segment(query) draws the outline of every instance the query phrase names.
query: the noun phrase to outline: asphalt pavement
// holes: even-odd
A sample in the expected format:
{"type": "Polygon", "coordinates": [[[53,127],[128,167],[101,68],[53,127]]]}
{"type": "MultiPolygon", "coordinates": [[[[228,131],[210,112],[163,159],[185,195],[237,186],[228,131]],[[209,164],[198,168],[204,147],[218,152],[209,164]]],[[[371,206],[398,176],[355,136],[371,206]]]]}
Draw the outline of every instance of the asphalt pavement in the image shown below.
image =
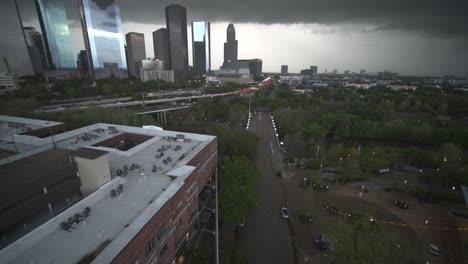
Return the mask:
{"type": "Polygon", "coordinates": [[[277,150],[277,145],[269,114],[252,114],[250,130],[258,136],[259,142],[257,153],[257,165],[261,172],[255,189],[257,204],[255,211],[250,215],[246,221],[245,226],[241,229],[238,240],[238,246],[241,255],[247,257],[249,263],[277,263],[282,264],[295,263],[294,251],[287,219],[282,219],[280,210],[286,203],[285,195],[280,179],[275,176],[276,172],[273,165],[272,151],[277,150]]]}

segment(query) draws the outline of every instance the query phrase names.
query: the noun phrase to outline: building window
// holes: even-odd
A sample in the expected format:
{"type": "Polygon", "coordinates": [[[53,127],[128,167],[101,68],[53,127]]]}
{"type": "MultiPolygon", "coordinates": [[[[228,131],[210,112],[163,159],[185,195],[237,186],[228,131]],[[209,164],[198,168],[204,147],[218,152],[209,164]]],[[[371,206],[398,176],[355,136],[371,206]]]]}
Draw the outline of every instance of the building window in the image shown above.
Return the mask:
{"type": "Polygon", "coordinates": [[[149,256],[153,251],[155,247],[156,243],[155,244],[155,240],[153,237],[147,244],[145,250],[146,256],[149,256]]]}
{"type": "Polygon", "coordinates": [[[160,240],[164,237],[164,236],[167,230],[167,229],[166,225],[163,225],[160,229],[157,236],[159,241],[160,240]]]}
{"type": "Polygon", "coordinates": [[[190,224],[194,218],[195,216],[197,211],[195,209],[190,215],[188,219],[188,224],[190,224]]]}
{"type": "Polygon", "coordinates": [[[166,254],[168,250],[168,247],[166,243],[162,248],[160,252],[160,257],[164,257],[166,254]]]}
{"type": "Polygon", "coordinates": [[[175,230],[177,230],[181,227],[182,223],[182,217],[180,217],[175,224],[175,230]]]}

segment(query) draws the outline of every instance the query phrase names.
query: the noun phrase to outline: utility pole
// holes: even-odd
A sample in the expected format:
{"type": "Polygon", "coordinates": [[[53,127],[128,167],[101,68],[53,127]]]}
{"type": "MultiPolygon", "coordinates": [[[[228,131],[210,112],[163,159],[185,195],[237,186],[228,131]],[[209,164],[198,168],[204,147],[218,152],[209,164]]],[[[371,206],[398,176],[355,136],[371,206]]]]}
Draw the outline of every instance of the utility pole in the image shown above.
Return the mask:
{"type": "Polygon", "coordinates": [[[219,212],[218,207],[218,178],[217,169],[216,167],[215,178],[215,193],[216,209],[215,207],[216,213],[215,211],[216,223],[216,264],[219,264],[219,235],[218,216],[219,212]]]}

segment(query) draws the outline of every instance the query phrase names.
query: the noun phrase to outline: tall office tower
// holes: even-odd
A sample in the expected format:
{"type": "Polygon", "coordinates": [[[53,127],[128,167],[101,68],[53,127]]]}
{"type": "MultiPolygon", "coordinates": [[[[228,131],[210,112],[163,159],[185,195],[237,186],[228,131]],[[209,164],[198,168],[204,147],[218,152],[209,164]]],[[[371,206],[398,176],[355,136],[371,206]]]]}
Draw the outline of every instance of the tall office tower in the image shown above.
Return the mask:
{"type": "Polygon", "coordinates": [[[318,72],[318,66],[310,66],[310,72],[311,76],[316,75],[318,72]]]}
{"type": "Polygon", "coordinates": [[[237,69],[238,53],[238,41],[236,40],[235,31],[234,25],[232,23],[228,25],[227,32],[227,40],[225,44],[224,42],[224,59],[223,68],[228,69],[237,69]]]}
{"type": "Polygon", "coordinates": [[[257,58],[255,59],[253,59],[249,60],[249,65],[250,73],[254,76],[252,77],[257,78],[261,76],[262,70],[262,60],[257,58]]]}
{"type": "Polygon", "coordinates": [[[18,74],[20,76],[33,75],[34,73],[32,65],[24,35],[22,23],[17,5],[16,0],[0,0],[0,34],[1,38],[0,45],[0,58],[5,57],[9,64],[11,72],[18,74]]]}
{"type": "Polygon", "coordinates": [[[281,68],[281,74],[284,75],[288,74],[288,65],[282,65],[281,68]]]}
{"type": "Polygon", "coordinates": [[[182,6],[178,5],[171,5],[166,7],[166,26],[168,33],[169,44],[170,64],[171,69],[174,71],[175,80],[185,80],[188,76],[188,52],[187,33],[187,29],[186,8],[182,6]]]}
{"type": "Polygon", "coordinates": [[[128,68],[130,76],[140,78],[139,67],[141,60],[147,59],[146,58],[145,43],[144,36],[145,35],[141,33],[131,32],[126,34],[126,40],[128,52],[128,56],[127,60],[128,68]]]}
{"type": "Polygon", "coordinates": [[[170,70],[171,68],[170,63],[169,42],[168,32],[166,28],[161,28],[153,32],[153,42],[154,54],[155,58],[162,61],[163,66],[163,70],[170,70]]]}
{"type": "Polygon", "coordinates": [[[114,0],[78,0],[78,4],[83,32],[85,45],[88,57],[89,68],[91,76],[97,79],[111,77],[124,78],[128,77],[127,65],[124,44],[124,38],[122,32],[120,9],[114,0]]]}
{"type": "Polygon", "coordinates": [[[366,74],[366,70],[362,69],[360,71],[360,75],[365,75],[366,74]]]}
{"type": "Polygon", "coordinates": [[[35,0],[39,20],[44,37],[47,58],[49,69],[56,70],[64,70],[77,68],[76,67],[73,54],[73,48],[68,26],[68,22],[65,11],[64,0],[35,0]]]}
{"type": "Polygon", "coordinates": [[[193,72],[195,76],[201,76],[210,72],[211,70],[211,57],[210,46],[211,48],[210,39],[210,22],[201,21],[203,22],[192,22],[192,43],[193,65],[193,72]]]}
{"type": "Polygon", "coordinates": [[[82,50],[78,53],[77,58],[77,65],[81,78],[90,78],[89,71],[90,73],[89,68],[88,56],[86,50],[82,50]]]}
{"type": "Polygon", "coordinates": [[[43,73],[46,68],[47,70],[47,61],[44,46],[42,40],[42,34],[37,31],[34,27],[25,27],[23,28],[26,40],[27,45],[31,59],[33,67],[35,73],[43,73]]]}

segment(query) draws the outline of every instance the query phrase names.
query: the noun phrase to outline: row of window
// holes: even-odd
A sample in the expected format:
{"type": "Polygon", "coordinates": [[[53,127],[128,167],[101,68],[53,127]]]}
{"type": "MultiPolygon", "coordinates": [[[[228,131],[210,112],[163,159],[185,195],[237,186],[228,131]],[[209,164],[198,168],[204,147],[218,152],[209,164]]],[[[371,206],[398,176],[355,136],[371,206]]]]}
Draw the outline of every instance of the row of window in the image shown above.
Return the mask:
{"type": "Polygon", "coordinates": [[[167,228],[165,224],[159,229],[157,236],[152,238],[147,244],[145,248],[145,253],[147,257],[151,255],[156,246],[156,242],[159,241],[163,240],[162,239],[165,235],[167,231],[167,228]],[[157,241],[156,239],[157,237],[157,241]]]}

